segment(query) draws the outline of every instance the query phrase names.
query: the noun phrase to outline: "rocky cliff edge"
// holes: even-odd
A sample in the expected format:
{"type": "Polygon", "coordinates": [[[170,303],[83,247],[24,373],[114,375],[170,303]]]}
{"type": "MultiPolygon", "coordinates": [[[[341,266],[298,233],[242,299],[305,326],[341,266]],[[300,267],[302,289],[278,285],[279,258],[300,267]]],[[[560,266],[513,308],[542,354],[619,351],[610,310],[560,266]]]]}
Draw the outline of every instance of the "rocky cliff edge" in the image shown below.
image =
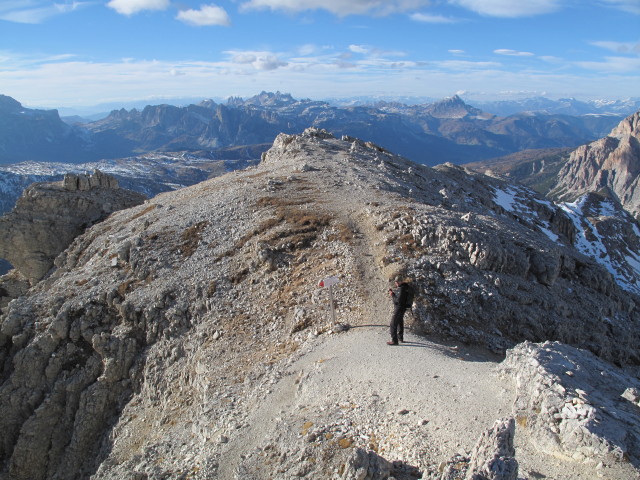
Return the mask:
{"type": "Polygon", "coordinates": [[[119,188],[117,180],[113,177],[96,170],[92,175],[67,174],[61,182],[33,184],[27,188],[13,210],[8,214],[0,218],[0,257],[6,259],[24,276],[33,284],[42,279],[53,266],[55,257],[67,248],[73,239],[93,224],[102,220],[115,211],[131,207],[142,203],[146,197],[135,192],[119,188]]]}

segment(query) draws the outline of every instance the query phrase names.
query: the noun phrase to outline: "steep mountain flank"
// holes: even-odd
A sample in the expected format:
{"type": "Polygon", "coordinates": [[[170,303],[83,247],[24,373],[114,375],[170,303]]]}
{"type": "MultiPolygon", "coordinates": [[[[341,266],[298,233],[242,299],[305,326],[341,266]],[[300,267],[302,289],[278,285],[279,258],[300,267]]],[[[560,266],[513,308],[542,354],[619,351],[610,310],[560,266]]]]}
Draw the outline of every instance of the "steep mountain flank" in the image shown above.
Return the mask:
{"type": "Polygon", "coordinates": [[[222,147],[263,143],[289,127],[286,119],[280,118],[272,113],[252,108],[232,108],[212,102],[208,102],[201,105],[190,105],[186,107],[178,107],[170,105],[147,106],[141,111],[134,109],[130,111],[122,110],[112,112],[106,119],[86,125],[98,139],[120,138],[130,145],[132,151],[139,153],[152,151],[213,150],[222,147]]]}
{"type": "Polygon", "coordinates": [[[572,201],[589,192],[603,192],[610,195],[615,199],[629,212],[636,218],[640,215],[640,191],[638,187],[640,176],[640,111],[624,119],[607,137],[580,147],[573,152],[565,166],[560,171],[558,185],[551,191],[550,195],[561,200],[572,201]]]}
{"type": "Polygon", "coordinates": [[[0,257],[7,260],[33,283],[37,283],[52,268],[55,257],[69,246],[73,239],[94,223],[102,220],[115,211],[131,207],[142,203],[145,197],[134,192],[119,188],[116,179],[96,170],[92,176],[67,174],[63,181],[54,183],[37,183],[28,187],[12,212],[0,218],[0,257]]]}
{"type": "Polygon", "coordinates": [[[85,161],[90,158],[96,159],[85,151],[89,146],[89,142],[80,129],[69,126],[61,120],[56,110],[40,110],[24,108],[19,102],[8,96],[0,95],[0,164],[13,163],[28,160],[60,160],[70,155],[73,162],[77,157],[83,156],[85,161]]]}
{"type": "Polygon", "coordinates": [[[572,150],[568,148],[555,148],[552,149],[526,150],[498,158],[464,164],[464,167],[485,174],[505,179],[511,183],[520,183],[544,195],[557,185],[559,171],[567,161],[572,150]]]}
{"type": "MultiPolygon", "coordinates": [[[[473,473],[486,472],[494,451],[508,453],[505,463],[513,479],[519,466],[529,476],[578,480],[595,464],[558,463],[551,454],[536,452],[526,420],[493,422],[510,414],[514,387],[494,376],[496,357],[523,340],[563,342],[592,353],[629,369],[640,364],[639,298],[621,288],[606,269],[571,246],[579,234],[570,215],[532,192],[449,164],[433,169],[410,162],[368,142],[308,128],[302,135],[280,134],[259,165],[158,196],[137,207],[116,212],[81,235],[56,260],[57,269],[9,305],[0,322],[0,478],[59,479],[181,478],[210,479],[374,478],[440,478],[464,464],[473,473]],[[417,292],[412,330],[401,347],[386,346],[389,312],[388,279],[399,273],[413,278],[417,292]],[[337,322],[329,321],[328,292],[317,283],[330,275],[339,278],[334,290],[337,322]],[[414,334],[425,331],[435,343],[414,334]]],[[[562,427],[556,432],[558,449],[574,444],[585,454],[573,460],[596,462],[604,478],[626,478],[640,462],[635,446],[596,432],[603,440],[593,449],[588,436],[566,441],[575,431],[562,427]]],[[[547,417],[530,425],[550,430],[547,417]]],[[[571,425],[569,416],[557,416],[557,425],[571,425]]],[[[537,414],[518,404],[520,417],[537,414]]],[[[634,380],[620,375],[622,385],[634,380]]]]}

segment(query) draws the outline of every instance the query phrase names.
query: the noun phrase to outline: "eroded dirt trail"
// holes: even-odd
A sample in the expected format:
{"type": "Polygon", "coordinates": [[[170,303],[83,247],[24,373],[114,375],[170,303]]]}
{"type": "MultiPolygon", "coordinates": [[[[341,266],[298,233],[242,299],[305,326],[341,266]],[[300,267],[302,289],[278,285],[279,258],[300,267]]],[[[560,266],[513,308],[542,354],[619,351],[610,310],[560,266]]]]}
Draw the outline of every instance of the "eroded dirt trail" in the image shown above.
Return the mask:
{"type": "MultiPolygon", "coordinates": [[[[492,426],[494,420],[507,415],[511,408],[512,392],[497,380],[494,373],[496,359],[452,346],[436,345],[406,331],[406,343],[398,347],[388,347],[388,324],[392,306],[387,292],[394,266],[383,268],[384,244],[371,218],[363,212],[347,212],[337,218],[354,234],[350,244],[354,254],[357,285],[366,300],[363,314],[337,319],[351,326],[347,332],[314,338],[305,345],[275,383],[264,387],[264,397],[255,399],[244,424],[228,442],[220,471],[220,479],[250,478],[263,479],[262,472],[275,462],[282,464],[283,476],[293,468],[298,474],[313,470],[315,478],[330,478],[335,472],[316,471],[322,456],[342,456],[346,460],[355,447],[372,449],[389,460],[398,461],[407,475],[397,474],[396,478],[410,478],[410,474],[447,460],[457,452],[470,450],[482,431],[492,426]],[[474,414],[469,425],[470,411],[474,414]]],[[[335,213],[345,209],[334,208],[335,213]]]]}

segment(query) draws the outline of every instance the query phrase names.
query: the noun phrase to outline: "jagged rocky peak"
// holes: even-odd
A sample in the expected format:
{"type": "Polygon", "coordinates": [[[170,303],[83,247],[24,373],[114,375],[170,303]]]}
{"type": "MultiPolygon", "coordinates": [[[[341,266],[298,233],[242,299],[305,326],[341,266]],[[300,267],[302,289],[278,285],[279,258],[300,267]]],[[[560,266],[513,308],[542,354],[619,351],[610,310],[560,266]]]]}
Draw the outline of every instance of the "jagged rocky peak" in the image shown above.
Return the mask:
{"type": "Polygon", "coordinates": [[[63,181],[50,183],[37,183],[29,186],[18,200],[15,208],[8,214],[0,218],[0,257],[7,260],[34,284],[41,280],[53,266],[55,258],[70,245],[73,239],[88,227],[102,220],[115,211],[142,203],[145,198],[142,194],[119,188],[117,180],[112,176],[97,170],[91,175],[66,174],[63,181]]]}
{"type": "Polygon", "coordinates": [[[214,100],[210,99],[206,99],[198,103],[198,106],[200,106],[214,110],[216,109],[218,105],[214,100]]]}
{"type": "Polygon", "coordinates": [[[623,139],[627,137],[633,137],[640,141],[640,110],[634,114],[622,120],[618,126],[612,130],[610,136],[620,139],[623,139]]]}
{"type": "Polygon", "coordinates": [[[282,93],[278,91],[274,93],[272,92],[266,92],[264,91],[259,94],[252,97],[243,102],[244,105],[250,105],[267,106],[276,107],[288,105],[297,102],[290,94],[286,93],[282,93]]]}
{"type": "MultiPolygon", "coordinates": [[[[27,293],[11,301],[0,321],[0,432],[0,471],[14,478],[154,478],[178,476],[198,478],[341,478],[355,448],[367,449],[350,464],[360,477],[364,470],[398,471],[398,479],[418,470],[436,473],[443,454],[431,446],[433,436],[447,433],[449,420],[462,426],[459,441],[466,442],[472,418],[449,418],[439,423],[431,415],[440,398],[421,399],[389,415],[389,402],[401,396],[390,378],[372,377],[371,384],[359,380],[357,372],[370,372],[372,343],[363,345],[363,334],[387,347],[376,331],[389,318],[388,278],[402,271],[417,286],[412,330],[446,342],[432,348],[391,347],[378,355],[401,365],[440,350],[463,359],[462,346],[469,343],[501,354],[523,341],[558,340],[592,352],[600,359],[627,366],[640,365],[639,298],[622,290],[606,269],[573,248],[570,218],[559,208],[530,191],[449,164],[435,169],[418,165],[368,142],[311,128],[300,135],[279,135],[259,165],[154,197],[144,204],[119,211],[80,234],[56,260],[54,269],[27,293]],[[327,293],[317,287],[319,280],[330,275],[340,279],[334,290],[337,324],[327,318],[327,293]],[[383,456],[413,454],[400,467],[369,453],[373,449],[383,456]],[[347,362],[334,361],[341,338],[350,357],[347,362]],[[426,424],[406,408],[419,409],[430,405],[426,424]],[[368,352],[352,355],[355,344],[368,352]]],[[[493,458],[492,444],[513,475],[512,420],[498,423],[478,446],[469,468],[481,474],[493,458]]],[[[491,376],[478,391],[464,390],[453,401],[476,398],[497,381],[491,376]]],[[[487,361],[460,361],[457,384],[465,390],[468,367],[487,361]]],[[[454,384],[436,379],[432,370],[421,368],[433,386],[454,384]]],[[[593,437],[576,437],[574,446],[581,449],[593,437]]],[[[474,432],[481,433],[495,421],[495,417],[474,432]]],[[[86,195],[98,189],[64,193],[86,195]]],[[[412,380],[404,393],[417,390],[412,380]]]]}
{"type": "Polygon", "coordinates": [[[566,201],[573,201],[586,193],[606,190],[629,212],[637,219],[640,214],[640,188],[638,183],[640,179],[640,112],[636,113],[626,118],[606,137],[578,148],[572,152],[568,161],[559,173],[557,186],[550,192],[550,196],[566,201]]]}
{"type": "Polygon", "coordinates": [[[457,95],[454,96],[446,98],[429,106],[427,112],[432,116],[438,118],[449,118],[451,119],[462,118],[470,116],[479,117],[485,116],[490,119],[493,115],[487,114],[476,108],[468,105],[457,95]]]}
{"type": "Polygon", "coordinates": [[[140,112],[135,108],[129,110],[122,108],[118,110],[112,110],[108,116],[93,123],[98,124],[103,124],[108,123],[111,121],[124,120],[128,120],[135,116],[139,115],[140,112]]]}

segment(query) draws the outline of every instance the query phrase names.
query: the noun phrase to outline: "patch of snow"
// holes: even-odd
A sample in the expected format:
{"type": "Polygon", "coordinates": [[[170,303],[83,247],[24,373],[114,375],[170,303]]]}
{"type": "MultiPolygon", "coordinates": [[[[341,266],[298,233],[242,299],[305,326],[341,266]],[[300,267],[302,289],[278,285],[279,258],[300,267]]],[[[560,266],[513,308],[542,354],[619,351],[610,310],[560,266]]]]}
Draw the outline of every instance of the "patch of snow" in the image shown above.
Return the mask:
{"type": "Polygon", "coordinates": [[[547,235],[547,237],[551,240],[556,243],[559,243],[559,236],[553,232],[549,229],[541,226],[539,226],[540,230],[547,235]]]}
{"type": "Polygon", "coordinates": [[[534,201],[539,204],[546,206],[551,209],[555,209],[556,207],[556,205],[552,202],[548,200],[544,200],[536,198],[533,198],[533,202],[534,201]]]}
{"type": "Polygon", "coordinates": [[[507,187],[506,190],[496,189],[494,193],[495,195],[495,203],[510,212],[514,212],[515,196],[516,193],[514,189],[507,187]]]}
{"type": "MultiPolygon", "coordinates": [[[[582,197],[577,202],[560,204],[561,208],[565,211],[575,225],[577,232],[574,246],[578,251],[591,258],[606,268],[611,274],[618,285],[624,289],[640,295],[640,255],[627,249],[627,255],[619,258],[612,258],[608,251],[604,240],[594,225],[583,216],[583,208],[586,197],[582,197]]],[[[601,216],[615,216],[616,212],[614,204],[604,201],[598,213],[601,216]]],[[[640,230],[633,224],[634,233],[640,237],[640,230]]]]}
{"type": "Polygon", "coordinates": [[[494,194],[494,202],[509,212],[522,218],[527,221],[535,223],[538,227],[549,239],[555,243],[560,243],[560,237],[552,231],[549,222],[545,219],[540,217],[539,213],[530,207],[531,200],[552,210],[557,208],[553,202],[536,198],[532,192],[525,188],[518,188],[514,186],[508,186],[502,189],[495,187],[494,194]]]}
{"type": "Polygon", "coordinates": [[[598,211],[599,216],[615,216],[617,211],[614,204],[609,200],[600,203],[600,208],[599,213],[598,211]]]}

